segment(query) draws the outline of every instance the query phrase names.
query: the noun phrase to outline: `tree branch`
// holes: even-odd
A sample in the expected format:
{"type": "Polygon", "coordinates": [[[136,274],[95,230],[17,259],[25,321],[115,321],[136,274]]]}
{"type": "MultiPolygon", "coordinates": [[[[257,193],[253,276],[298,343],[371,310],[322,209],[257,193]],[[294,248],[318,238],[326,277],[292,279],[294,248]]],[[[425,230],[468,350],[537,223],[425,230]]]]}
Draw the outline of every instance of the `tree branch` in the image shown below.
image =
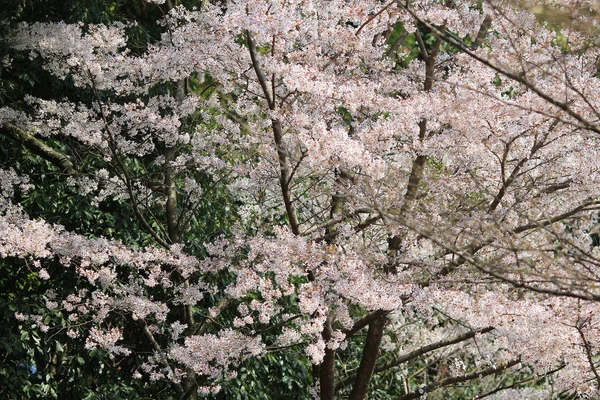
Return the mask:
{"type": "Polygon", "coordinates": [[[45,159],[53,164],[63,172],[72,175],[76,174],[77,172],[70,158],[64,154],[55,150],[40,140],[29,134],[24,130],[10,123],[4,123],[0,128],[0,133],[11,137],[22,144],[26,148],[33,153],[45,159]]]}
{"type": "Polygon", "coordinates": [[[598,205],[600,205],[600,201],[589,201],[569,211],[551,218],[547,218],[533,223],[522,225],[518,227],[513,230],[514,233],[521,233],[531,229],[544,227],[561,221],[587,209],[587,207],[598,205]]]}
{"type": "MultiPolygon", "coordinates": [[[[483,334],[492,331],[494,327],[487,327],[468,332],[453,338],[440,341],[422,347],[400,356],[396,358],[392,361],[386,364],[375,367],[374,373],[382,372],[404,363],[410,360],[432,351],[458,343],[465,341],[474,337],[478,334],[483,334]]],[[[350,384],[355,377],[351,376],[338,383],[336,386],[336,391],[350,384]]]]}
{"type": "Polygon", "coordinates": [[[473,398],[473,400],[480,400],[484,398],[488,397],[503,390],[514,388],[528,382],[534,381],[539,382],[546,377],[555,373],[566,367],[563,365],[557,368],[546,373],[540,377],[532,377],[515,382],[509,385],[499,386],[492,390],[481,395],[478,395],[473,398]]]}
{"type": "Polygon", "coordinates": [[[130,197],[133,210],[136,217],[139,221],[144,229],[150,234],[159,245],[167,249],[171,246],[159,236],[157,232],[153,229],[141,212],[138,205],[138,201],[133,190],[133,185],[126,166],[123,163],[117,151],[115,139],[105,114],[103,104],[100,98],[93,75],[89,74],[90,76],[91,86],[94,96],[99,108],[100,115],[104,125],[105,130],[109,140],[109,147],[113,156],[122,172],[123,176],[118,176],[125,184],[130,197]]]}
{"type": "MultiPolygon", "coordinates": [[[[168,234],[171,243],[179,243],[181,240],[182,233],[180,226],[178,207],[178,197],[176,185],[176,171],[173,162],[176,157],[177,153],[175,146],[166,146],[165,152],[164,171],[164,186],[167,198],[165,203],[168,234]]],[[[181,79],[175,83],[175,97],[178,104],[181,104],[185,98],[185,80],[181,79]]]]}
{"type": "Polygon", "coordinates": [[[246,31],[246,35],[248,47],[249,50],[253,68],[257,76],[258,80],[268,104],[269,109],[273,110],[275,106],[274,98],[275,96],[269,92],[269,86],[265,75],[260,67],[256,53],[256,48],[251,35],[249,31],[246,31]]]}
{"type": "Polygon", "coordinates": [[[400,356],[387,364],[377,367],[375,371],[376,373],[384,371],[427,353],[438,349],[465,341],[474,337],[479,334],[484,334],[494,330],[494,327],[487,327],[471,331],[450,339],[442,340],[422,347],[400,356]]]}
{"type": "Polygon", "coordinates": [[[597,384],[597,386],[600,390],[600,376],[594,364],[591,346],[590,345],[586,338],[582,326],[586,323],[585,319],[583,322],[576,325],[576,328],[582,340],[584,347],[586,351],[586,355],[591,369],[595,377],[597,384]]]}
{"type": "Polygon", "coordinates": [[[420,388],[418,391],[406,394],[395,399],[396,400],[410,400],[417,399],[427,393],[430,393],[440,388],[453,384],[465,382],[470,380],[482,378],[508,369],[520,363],[520,359],[515,359],[495,367],[491,367],[484,370],[465,375],[448,378],[420,388]]]}
{"type": "Polygon", "coordinates": [[[367,19],[357,30],[355,34],[357,36],[358,36],[365,26],[380,15],[391,6],[397,2],[397,0],[393,0],[387,4],[380,10],[376,13],[367,19]]]}
{"type": "MultiPolygon", "coordinates": [[[[418,155],[413,162],[407,185],[407,189],[405,194],[403,203],[399,211],[400,217],[403,217],[409,209],[412,202],[416,199],[419,185],[422,179],[427,156],[423,155],[418,155]]],[[[424,91],[428,92],[432,90],[435,74],[435,64],[441,44],[441,39],[439,34],[429,54],[418,30],[415,33],[423,57],[425,61],[425,70],[424,91]]],[[[402,236],[398,234],[390,238],[388,246],[390,251],[391,259],[390,265],[388,265],[386,271],[391,272],[395,271],[393,260],[396,256],[398,251],[401,247],[402,241],[402,236]]],[[[427,137],[427,119],[422,119],[419,123],[419,140],[422,141],[427,137]]]]}
{"type": "Polygon", "coordinates": [[[492,19],[491,15],[487,14],[489,15],[485,15],[484,19],[481,24],[475,40],[471,46],[471,50],[475,50],[479,48],[483,42],[483,41],[487,35],[489,28],[491,27],[492,19]]]}
{"type": "MultiPolygon", "coordinates": [[[[145,337],[149,343],[156,352],[159,355],[163,352],[160,346],[149,329],[145,320],[138,320],[138,323],[145,337]]],[[[184,390],[180,383],[173,383],[177,391],[180,395],[184,394],[184,390]]],[[[161,356],[160,359],[160,363],[164,366],[169,370],[172,369],[169,363],[161,356]]]]}
{"type": "MultiPolygon", "coordinates": [[[[272,118],[272,128],[277,151],[280,169],[280,176],[279,180],[283,199],[292,232],[296,235],[300,235],[300,226],[295,207],[292,200],[291,192],[290,167],[287,152],[284,147],[283,142],[283,130],[280,119],[272,118]]],[[[253,68],[257,76],[258,80],[268,104],[269,110],[275,110],[275,93],[270,94],[267,80],[260,66],[256,53],[256,48],[249,31],[246,31],[246,36],[253,68]]]]}
{"type": "Polygon", "coordinates": [[[359,320],[355,322],[352,328],[341,331],[345,334],[346,339],[351,337],[363,328],[368,325],[373,321],[379,318],[383,315],[389,312],[382,310],[376,310],[359,320]]]}
{"type": "MultiPolygon", "coordinates": [[[[202,335],[206,333],[210,327],[215,323],[214,319],[210,318],[207,316],[202,323],[197,326],[196,329],[192,329],[194,335],[202,335]]],[[[223,297],[218,303],[216,307],[217,314],[220,314],[223,310],[225,308],[232,302],[228,297],[223,297]]]]}
{"type": "MultiPolygon", "coordinates": [[[[346,214],[336,217],[330,219],[322,224],[308,229],[302,232],[303,237],[311,234],[322,229],[325,229],[332,226],[345,221],[345,220],[356,216],[360,214],[366,214],[371,212],[372,210],[368,208],[359,208],[350,213],[346,214]]],[[[324,238],[326,240],[331,237],[327,233],[324,238]]]]}

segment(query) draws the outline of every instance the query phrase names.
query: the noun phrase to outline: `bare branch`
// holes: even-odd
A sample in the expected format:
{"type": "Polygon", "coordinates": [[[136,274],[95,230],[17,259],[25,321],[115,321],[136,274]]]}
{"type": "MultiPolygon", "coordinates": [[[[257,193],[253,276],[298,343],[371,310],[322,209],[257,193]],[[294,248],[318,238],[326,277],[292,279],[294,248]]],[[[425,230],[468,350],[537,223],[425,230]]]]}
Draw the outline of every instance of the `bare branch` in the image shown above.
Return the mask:
{"type": "Polygon", "coordinates": [[[470,374],[448,378],[434,383],[420,388],[418,391],[406,394],[395,399],[396,400],[410,400],[417,399],[427,393],[430,393],[438,389],[446,386],[471,380],[478,379],[504,371],[520,363],[520,359],[515,359],[495,367],[491,367],[484,370],[478,371],[470,374]]]}
{"type": "Polygon", "coordinates": [[[347,339],[351,337],[359,331],[368,325],[373,321],[381,317],[383,315],[388,313],[383,310],[378,310],[371,313],[359,320],[355,322],[354,326],[352,328],[342,331],[345,335],[347,339]]]}
{"type": "Polygon", "coordinates": [[[544,227],[566,219],[577,214],[582,211],[585,211],[588,207],[600,205],[600,201],[589,201],[569,211],[551,218],[547,218],[528,224],[522,225],[518,227],[513,230],[514,233],[521,233],[528,230],[538,228],[544,227]]]}
{"type": "Polygon", "coordinates": [[[583,325],[587,322],[585,320],[575,326],[582,340],[584,347],[586,351],[586,355],[591,369],[596,379],[597,385],[600,390],[600,376],[594,364],[591,346],[585,336],[583,329],[583,325]]]}
{"type": "Polygon", "coordinates": [[[429,58],[429,55],[426,49],[425,43],[424,42],[420,33],[417,28],[415,32],[415,37],[417,41],[419,48],[421,56],[425,59],[429,58]]]}
{"type": "Polygon", "coordinates": [[[269,90],[269,86],[267,82],[267,79],[262,70],[258,61],[256,47],[253,40],[250,32],[246,30],[246,37],[252,63],[254,70],[256,74],[264,95],[267,101],[268,105],[271,110],[275,108],[274,97],[274,92],[272,95],[269,90]]]}
{"type": "Polygon", "coordinates": [[[395,3],[397,2],[397,0],[393,0],[387,4],[379,11],[367,19],[358,29],[355,34],[357,37],[363,29],[363,28],[380,15],[391,6],[395,3]]]}
{"type": "MultiPolygon", "coordinates": [[[[483,334],[492,331],[494,327],[487,327],[468,332],[453,338],[440,341],[422,347],[400,356],[388,363],[375,367],[374,373],[377,373],[385,371],[402,364],[410,360],[432,351],[468,340],[479,334],[483,334]]],[[[338,390],[350,384],[355,377],[351,376],[338,383],[335,388],[338,390]]]]}
{"type": "Polygon", "coordinates": [[[24,130],[10,123],[4,123],[4,125],[0,126],[0,133],[11,137],[19,142],[31,152],[45,159],[53,164],[61,170],[61,171],[71,175],[76,174],[76,171],[74,165],[69,157],[62,153],[57,151],[24,130]]]}
{"type": "Polygon", "coordinates": [[[450,339],[442,340],[422,347],[400,356],[386,364],[376,368],[375,372],[381,372],[402,364],[410,360],[432,351],[455,344],[468,340],[479,334],[484,334],[494,330],[494,327],[487,327],[475,330],[474,330],[455,337],[450,339]]]}
{"type": "Polygon", "coordinates": [[[474,397],[473,400],[480,400],[490,396],[501,391],[509,389],[514,388],[523,384],[533,381],[539,382],[546,377],[551,375],[559,371],[566,366],[562,365],[557,368],[546,373],[540,377],[532,377],[515,382],[509,385],[502,386],[498,386],[498,387],[486,393],[474,397]]]}
{"type": "Polygon", "coordinates": [[[475,40],[471,46],[471,50],[475,50],[480,47],[480,46],[487,35],[489,28],[491,27],[492,19],[491,15],[487,14],[489,15],[485,15],[484,19],[481,24],[475,40]]]}
{"type": "Polygon", "coordinates": [[[348,214],[342,215],[338,217],[330,219],[322,224],[306,230],[302,234],[304,237],[322,229],[324,229],[337,224],[355,216],[362,214],[368,213],[372,211],[371,209],[364,208],[360,208],[348,214]]]}

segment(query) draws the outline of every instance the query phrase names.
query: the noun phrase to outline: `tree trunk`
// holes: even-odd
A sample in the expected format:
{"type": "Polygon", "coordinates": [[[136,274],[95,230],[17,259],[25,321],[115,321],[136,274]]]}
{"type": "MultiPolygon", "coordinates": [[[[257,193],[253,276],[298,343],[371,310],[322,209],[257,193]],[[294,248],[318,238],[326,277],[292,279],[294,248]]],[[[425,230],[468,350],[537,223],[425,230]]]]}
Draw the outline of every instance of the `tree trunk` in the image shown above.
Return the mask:
{"type": "Polygon", "coordinates": [[[378,356],[379,348],[383,334],[385,325],[388,316],[384,314],[369,325],[366,341],[363,349],[363,353],[361,361],[353,387],[348,400],[361,400],[365,399],[378,356]]]}

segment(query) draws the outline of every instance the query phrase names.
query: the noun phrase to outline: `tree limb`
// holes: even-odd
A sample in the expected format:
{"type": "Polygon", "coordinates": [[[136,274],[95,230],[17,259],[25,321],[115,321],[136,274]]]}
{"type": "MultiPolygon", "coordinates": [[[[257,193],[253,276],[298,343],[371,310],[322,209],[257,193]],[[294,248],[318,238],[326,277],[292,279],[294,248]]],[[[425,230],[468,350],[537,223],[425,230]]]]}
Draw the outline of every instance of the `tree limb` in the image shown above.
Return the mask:
{"type": "Polygon", "coordinates": [[[581,322],[576,325],[577,330],[580,335],[586,351],[586,355],[592,371],[595,377],[597,384],[597,386],[600,390],[600,376],[594,364],[591,346],[585,336],[583,329],[583,325],[586,321],[581,322]]]}
{"type": "MultiPolygon", "coordinates": [[[[375,367],[374,373],[382,372],[404,363],[410,360],[437,349],[459,343],[472,338],[479,334],[483,334],[492,331],[494,327],[487,327],[468,332],[453,338],[439,341],[422,347],[400,356],[388,363],[375,367]]],[[[351,376],[338,383],[335,388],[338,390],[348,385],[355,377],[351,376]]]]}
{"type": "MultiPolygon", "coordinates": [[[[145,320],[138,320],[138,323],[145,337],[149,343],[156,352],[157,354],[161,354],[162,350],[160,346],[149,329],[145,320]]],[[[184,394],[184,390],[180,383],[173,382],[173,384],[179,394],[184,394]]],[[[160,357],[160,363],[164,366],[169,370],[171,370],[171,366],[164,358],[160,357]]]]}
{"type": "Polygon", "coordinates": [[[487,35],[489,28],[491,27],[492,19],[491,15],[487,14],[481,24],[475,40],[471,46],[471,50],[475,50],[480,47],[483,42],[483,41],[487,35]]]}
{"type": "Polygon", "coordinates": [[[4,123],[4,125],[0,126],[0,133],[11,137],[22,144],[26,148],[33,153],[45,159],[53,164],[63,172],[73,175],[77,172],[70,158],[64,154],[55,150],[40,140],[31,135],[24,130],[10,123],[4,123]]]}
{"type": "Polygon", "coordinates": [[[368,325],[373,321],[379,318],[383,315],[389,312],[382,310],[376,310],[359,320],[355,322],[352,328],[341,331],[345,334],[346,339],[351,337],[363,328],[368,325]]]}
{"type": "MultiPolygon", "coordinates": [[[[292,198],[291,191],[290,168],[287,151],[285,149],[283,143],[283,128],[280,120],[276,118],[272,118],[272,128],[279,162],[280,172],[279,180],[283,199],[292,232],[296,235],[300,235],[300,225],[292,198]]],[[[260,66],[256,53],[256,48],[249,31],[246,31],[246,36],[253,68],[257,76],[258,80],[268,104],[269,110],[275,110],[276,106],[275,99],[275,93],[270,93],[267,80],[260,66]]]]}
{"type": "Polygon", "coordinates": [[[514,233],[521,233],[528,230],[540,227],[544,227],[561,221],[574,215],[581,211],[585,211],[587,207],[593,206],[600,205],[600,201],[589,201],[569,211],[551,218],[547,218],[533,223],[522,225],[518,227],[513,230],[514,233]]]}
{"type": "Polygon", "coordinates": [[[396,398],[395,400],[410,400],[417,399],[424,395],[424,394],[432,392],[440,388],[453,384],[465,382],[470,380],[482,378],[508,369],[520,363],[520,359],[515,359],[495,367],[491,367],[484,370],[465,375],[448,378],[423,387],[416,391],[396,398]]]}
{"type": "Polygon", "coordinates": [[[377,367],[375,372],[382,372],[391,368],[397,366],[422,355],[440,348],[448,346],[462,342],[472,338],[479,334],[484,334],[494,330],[494,327],[487,327],[475,330],[474,330],[455,337],[450,339],[442,340],[422,347],[400,356],[388,363],[377,367]]]}
{"type": "MultiPolygon", "coordinates": [[[[372,211],[370,208],[360,208],[353,211],[353,212],[335,217],[332,218],[322,224],[308,229],[302,232],[302,236],[307,236],[315,232],[335,225],[339,223],[343,222],[347,219],[354,217],[360,214],[366,214],[372,211]]],[[[325,241],[330,237],[329,234],[325,234],[325,241]]]]}
{"type": "Polygon", "coordinates": [[[97,89],[95,81],[90,72],[91,87],[99,108],[100,115],[104,125],[105,130],[109,140],[109,147],[114,158],[123,175],[118,174],[120,179],[125,183],[128,193],[130,197],[133,210],[136,217],[143,227],[154,239],[159,245],[167,249],[171,248],[169,244],[159,236],[159,235],[148,222],[140,210],[137,199],[133,190],[133,185],[127,168],[121,159],[116,147],[116,142],[104,111],[104,107],[97,89]]]}
{"type": "Polygon", "coordinates": [[[555,373],[566,367],[563,365],[557,368],[546,373],[540,377],[532,377],[518,381],[509,385],[503,386],[499,386],[492,390],[481,395],[475,396],[472,400],[480,400],[484,398],[488,397],[503,390],[514,388],[528,382],[534,381],[539,382],[544,378],[555,373]]]}

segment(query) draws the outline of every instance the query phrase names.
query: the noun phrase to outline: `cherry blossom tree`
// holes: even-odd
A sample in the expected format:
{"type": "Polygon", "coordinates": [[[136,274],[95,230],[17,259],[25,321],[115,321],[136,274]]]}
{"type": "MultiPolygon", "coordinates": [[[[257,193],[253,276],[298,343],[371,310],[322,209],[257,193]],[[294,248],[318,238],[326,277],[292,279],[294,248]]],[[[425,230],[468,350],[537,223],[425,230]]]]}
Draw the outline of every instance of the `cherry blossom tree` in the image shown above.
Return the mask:
{"type": "Polygon", "coordinates": [[[101,24],[31,23],[12,28],[4,69],[21,57],[42,61],[47,74],[73,89],[66,97],[29,96],[0,109],[0,134],[50,163],[62,181],[97,208],[126,204],[135,233],[127,237],[66,228],[39,213],[32,215],[21,201],[34,178],[9,167],[0,170],[0,255],[8,262],[27,262],[42,280],[55,280],[66,271],[76,275],[78,283],[64,293],[49,289],[42,312],[14,315],[15,321],[80,343],[115,360],[137,359],[128,370],[132,379],[166,383],[174,399],[216,396],[239,378],[240,365],[251,359],[284,354],[309,359],[313,366],[302,395],[321,399],[414,398],[431,395],[484,398],[596,398],[599,388],[598,251],[599,160],[597,6],[594,2],[520,2],[315,0],[198,2],[195,6],[155,0],[145,6],[163,15],[156,25],[163,36],[140,49],[131,45],[135,21],[101,24]],[[63,315],[66,323],[55,327],[44,319],[46,311],[63,315]]]}

